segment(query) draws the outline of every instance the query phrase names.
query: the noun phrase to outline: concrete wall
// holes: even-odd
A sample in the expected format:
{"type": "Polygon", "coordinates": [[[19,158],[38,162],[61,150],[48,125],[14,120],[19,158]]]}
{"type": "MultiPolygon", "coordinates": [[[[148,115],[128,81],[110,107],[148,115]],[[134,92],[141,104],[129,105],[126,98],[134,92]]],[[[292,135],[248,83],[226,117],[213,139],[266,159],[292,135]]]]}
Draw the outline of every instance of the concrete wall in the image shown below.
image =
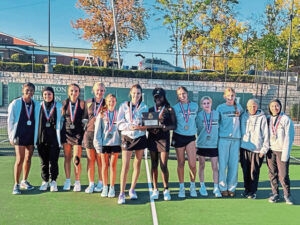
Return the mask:
{"type": "MultiPolygon", "coordinates": [[[[134,84],[139,83],[144,89],[152,89],[156,87],[162,87],[167,90],[176,90],[180,86],[185,86],[190,91],[194,93],[194,98],[193,100],[198,102],[198,91],[205,92],[205,91],[212,92],[223,92],[226,87],[233,87],[237,93],[251,93],[260,100],[262,109],[266,111],[269,101],[273,98],[277,96],[277,85],[249,83],[243,83],[206,81],[191,81],[173,80],[143,79],[131,78],[109,77],[88,76],[76,75],[53,74],[35,73],[13,72],[0,72],[0,82],[3,82],[3,93],[4,105],[1,111],[6,111],[8,103],[7,92],[8,94],[7,84],[11,82],[23,83],[25,82],[65,85],[72,83],[78,83],[82,88],[85,86],[91,86],[98,81],[103,82],[108,87],[114,87],[129,88],[134,84]]],[[[300,99],[300,92],[296,90],[296,86],[289,86],[288,90],[287,113],[289,112],[289,108],[292,104],[299,103],[300,99]]],[[[283,103],[284,90],[284,86],[280,86],[280,91],[279,96],[283,103]]]]}

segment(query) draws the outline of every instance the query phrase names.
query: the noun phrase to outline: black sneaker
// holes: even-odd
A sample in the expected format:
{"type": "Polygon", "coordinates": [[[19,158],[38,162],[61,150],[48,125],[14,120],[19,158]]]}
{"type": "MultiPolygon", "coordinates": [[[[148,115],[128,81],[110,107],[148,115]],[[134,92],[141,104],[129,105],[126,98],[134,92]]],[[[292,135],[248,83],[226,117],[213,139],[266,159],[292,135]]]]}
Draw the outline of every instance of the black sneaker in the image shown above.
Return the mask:
{"type": "Polygon", "coordinates": [[[252,193],[248,195],[248,199],[256,199],[256,193],[252,193]]]}
{"type": "Polygon", "coordinates": [[[280,199],[279,195],[277,194],[273,194],[269,199],[268,201],[271,203],[277,203],[280,199]]]}
{"type": "Polygon", "coordinates": [[[284,201],[285,199],[286,204],[291,205],[293,205],[294,204],[291,198],[291,196],[284,196],[284,201]]]}
{"type": "Polygon", "coordinates": [[[242,194],[241,192],[241,196],[245,198],[248,198],[249,194],[249,192],[245,190],[242,194]]]}

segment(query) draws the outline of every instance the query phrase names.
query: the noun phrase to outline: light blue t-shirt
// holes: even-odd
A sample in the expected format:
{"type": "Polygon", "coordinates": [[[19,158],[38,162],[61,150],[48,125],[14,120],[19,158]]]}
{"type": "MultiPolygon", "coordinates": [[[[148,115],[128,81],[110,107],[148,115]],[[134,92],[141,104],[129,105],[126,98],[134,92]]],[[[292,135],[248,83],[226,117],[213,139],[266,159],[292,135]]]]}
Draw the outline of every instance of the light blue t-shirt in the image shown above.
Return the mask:
{"type": "Polygon", "coordinates": [[[219,134],[218,136],[219,128],[219,112],[218,112],[214,110],[212,112],[212,121],[211,120],[211,113],[208,114],[203,111],[199,112],[198,113],[196,118],[197,130],[197,136],[196,147],[199,148],[217,148],[218,144],[218,140],[219,134]],[[210,121],[212,122],[210,129],[210,121]],[[205,121],[206,118],[206,123],[205,121]]]}
{"type": "Polygon", "coordinates": [[[216,110],[219,112],[220,116],[220,122],[219,137],[226,138],[232,138],[237,139],[241,138],[240,121],[240,115],[242,114],[243,110],[243,109],[240,104],[237,104],[236,107],[233,105],[227,105],[226,103],[222,103],[224,104],[219,105],[216,110]],[[236,109],[237,111],[239,113],[236,113],[236,109]]]}
{"type": "Polygon", "coordinates": [[[195,122],[198,110],[198,106],[196,103],[192,102],[188,103],[185,104],[180,104],[180,102],[179,102],[172,108],[174,109],[177,121],[177,128],[173,131],[176,132],[178,134],[186,136],[191,136],[196,134],[197,133],[196,122],[195,122]],[[188,106],[190,109],[190,113],[188,119],[187,123],[186,121],[186,117],[188,116],[188,106]],[[181,106],[182,105],[183,109],[182,110],[181,106]],[[185,111],[185,115],[184,117],[184,113],[185,111]]]}

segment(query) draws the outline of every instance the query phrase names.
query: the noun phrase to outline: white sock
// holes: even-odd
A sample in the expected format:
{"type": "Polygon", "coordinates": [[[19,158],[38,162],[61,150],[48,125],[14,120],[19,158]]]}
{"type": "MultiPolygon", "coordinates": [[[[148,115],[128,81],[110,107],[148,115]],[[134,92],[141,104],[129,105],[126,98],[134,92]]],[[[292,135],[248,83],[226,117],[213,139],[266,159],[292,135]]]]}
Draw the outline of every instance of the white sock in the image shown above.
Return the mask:
{"type": "Polygon", "coordinates": [[[204,186],[205,188],[205,183],[204,182],[200,182],[200,186],[204,186]]]}
{"type": "Polygon", "coordinates": [[[68,178],[67,177],[66,182],[71,182],[71,180],[72,179],[68,178]]]}
{"type": "Polygon", "coordinates": [[[184,183],[179,183],[179,187],[182,188],[184,188],[184,183]]]}
{"type": "Polygon", "coordinates": [[[111,186],[110,184],[110,189],[113,189],[114,191],[114,186],[111,186]]]}
{"type": "Polygon", "coordinates": [[[103,182],[100,180],[97,182],[100,183],[102,186],[103,182]]]}
{"type": "Polygon", "coordinates": [[[80,180],[75,180],[75,183],[80,183],[80,180]]]}
{"type": "Polygon", "coordinates": [[[193,187],[195,187],[195,182],[190,182],[190,186],[193,187]]]}
{"type": "Polygon", "coordinates": [[[89,186],[94,186],[94,182],[89,182],[89,186]]]}
{"type": "Polygon", "coordinates": [[[214,184],[214,188],[217,188],[218,190],[219,186],[218,184],[214,184]]]}

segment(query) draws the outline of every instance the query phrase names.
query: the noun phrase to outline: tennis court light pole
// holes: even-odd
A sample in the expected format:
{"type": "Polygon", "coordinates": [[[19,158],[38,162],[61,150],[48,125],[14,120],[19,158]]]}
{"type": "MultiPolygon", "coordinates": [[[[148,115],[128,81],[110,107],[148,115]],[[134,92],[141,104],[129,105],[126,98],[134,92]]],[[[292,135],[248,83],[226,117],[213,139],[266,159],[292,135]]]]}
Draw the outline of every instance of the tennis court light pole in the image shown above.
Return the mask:
{"type": "Polygon", "coordinates": [[[118,64],[118,68],[119,70],[121,66],[120,59],[119,45],[118,34],[116,20],[116,18],[114,6],[115,6],[114,4],[114,0],[111,0],[112,11],[113,15],[114,28],[115,32],[115,40],[117,55],[118,64]]]}
{"type": "Polygon", "coordinates": [[[50,0],[48,0],[48,63],[50,66],[50,0]]]}
{"type": "Polygon", "coordinates": [[[290,20],[290,30],[289,34],[288,51],[287,59],[286,70],[286,78],[285,87],[284,104],[283,111],[286,112],[287,98],[288,79],[288,73],[290,57],[291,45],[292,28],[292,24],[293,18],[294,17],[293,12],[294,0],[292,0],[292,5],[291,12],[289,20],[290,20]]]}

